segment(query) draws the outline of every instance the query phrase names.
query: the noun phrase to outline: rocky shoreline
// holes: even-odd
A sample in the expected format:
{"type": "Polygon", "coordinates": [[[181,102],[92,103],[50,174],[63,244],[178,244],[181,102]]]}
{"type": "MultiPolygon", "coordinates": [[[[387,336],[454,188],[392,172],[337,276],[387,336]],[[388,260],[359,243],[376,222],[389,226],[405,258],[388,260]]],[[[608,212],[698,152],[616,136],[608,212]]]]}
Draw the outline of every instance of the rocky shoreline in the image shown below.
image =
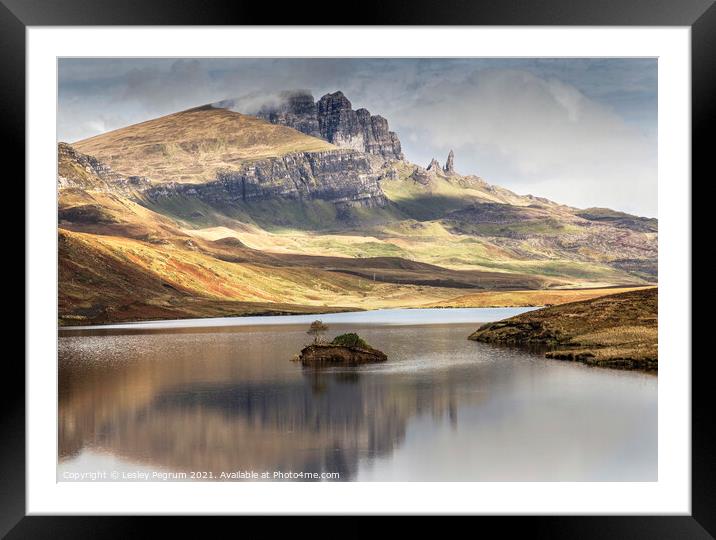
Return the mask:
{"type": "Polygon", "coordinates": [[[356,366],[370,363],[383,362],[387,361],[387,356],[382,352],[372,348],[368,349],[357,347],[351,347],[328,344],[314,344],[303,348],[296,359],[301,362],[303,366],[320,367],[336,365],[351,366],[356,366]]]}
{"type": "Polygon", "coordinates": [[[541,345],[551,349],[544,354],[546,358],[580,362],[590,365],[623,369],[658,370],[658,288],[650,288],[549,307],[529,312],[501,321],[485,324],[467,338],[473,341],[511,345],[541,345]]]}

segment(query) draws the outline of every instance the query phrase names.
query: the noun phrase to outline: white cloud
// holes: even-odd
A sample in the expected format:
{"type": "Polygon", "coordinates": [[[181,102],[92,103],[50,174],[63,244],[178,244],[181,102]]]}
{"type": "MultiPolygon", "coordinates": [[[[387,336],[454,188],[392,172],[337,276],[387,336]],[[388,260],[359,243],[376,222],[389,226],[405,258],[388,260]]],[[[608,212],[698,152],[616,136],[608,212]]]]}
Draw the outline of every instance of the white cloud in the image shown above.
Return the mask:
{"type": "MultiPolygon", "coordinates": [[[[656,164],[655,143],[606,106],[588,98],[573,86],[554,79],[544,79],[523,71],[491,69],[477,72],[458,84],[451,80],[425,86],[418,100],[396,112],[395,123],[407,131],[424,133],[429,147],[445,154],[449,148],[456,148],[456,165],[461,172],[474,172],[497,184],[528,191],[576,206],[604,206],[628,209],[646,215],[656,215],[656,164]]],[[[413,136],[406,139],[413,146],[413,136]]]]}

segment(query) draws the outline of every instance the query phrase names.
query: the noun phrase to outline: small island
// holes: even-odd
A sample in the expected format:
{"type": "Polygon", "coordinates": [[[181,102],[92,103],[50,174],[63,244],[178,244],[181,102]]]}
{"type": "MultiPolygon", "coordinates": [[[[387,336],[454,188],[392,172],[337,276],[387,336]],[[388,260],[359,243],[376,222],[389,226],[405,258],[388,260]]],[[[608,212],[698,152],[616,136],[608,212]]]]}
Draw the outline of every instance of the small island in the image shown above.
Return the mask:
{"type": "Polygon", "coordinates": [[[383,362],[387,361],[387,357],[383,352],[373,348],[356,333],[347,333],[337,336],[327,344],[322,337],[329,327],[321,321],[313,321],[307,333],[315,338],[313,343],[303,348],[296,358],[303,366],[318,367],[342,365],[340,366],[355,366],[370,363],[383,362]]]}

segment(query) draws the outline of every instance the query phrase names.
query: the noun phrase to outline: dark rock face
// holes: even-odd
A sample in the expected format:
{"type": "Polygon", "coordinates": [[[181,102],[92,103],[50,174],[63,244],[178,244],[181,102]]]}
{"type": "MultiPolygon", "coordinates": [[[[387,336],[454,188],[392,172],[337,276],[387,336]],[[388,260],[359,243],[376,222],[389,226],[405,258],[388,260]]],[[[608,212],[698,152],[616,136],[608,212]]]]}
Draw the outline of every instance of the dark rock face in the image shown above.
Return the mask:
{"type": "Polygon", "coordinates": [[[353,110],[351,102],[340,91],[325,95],[315,104],[310,93],[299,91],[282,94],[283,100],[280,105],[267,105],[260,110],[257,116],[272,123],[285,125],[312,136],[320,137],[337,146],[377,155],[389,160],[396,159],[402,160],[403,156],[400,142],[396,133],[390,131],[387,120],[383,116],[373,115],[364,108],[353,110]]]}
{"type": "Polygon", "coordinates": [[[301,91],[284,92],[279,95],[282,101],[278,106],[265,105],[259,112],[257,116],[274,124],[278,124],[287,126],[314,137],[322,137],[321,133],[319,129],[318,112],[318,107],[310,93],[301,91]]]}
{"type": "Polygon", "coordinates": [[[321,345],[311,345],[304,348],[298,357],[303,366],[318,367],[339,365],[348,366],[355,366],[370,363],[383,362],[387,361],[387,356],[382,352],[375,349],[367,349],[361,348],[319,344],[321,345]]]}
{"type": "MultiPolygon", "coordinates": [[[[455,175],[454,164],[454,154],[452,149],[448,155],[444,168],[437,159],[433,158],[425,169],[419,168],[418,169],[426,172],[425,176],[434,175],[432,176],[438,175],[443,177],[455,175]]],[[[418,175],[420,175],[419,171],[418,175]]]]}
{"type": "Polygon", "coordinates": [[[450,150],[450,151],[447,158],[446,164],[444,168],[444,172],[448,174],[453,174],[455,173],[454,166],[454,154],[453,150],[450,150]]]}
{"type": "Polygon", "coordinates": [[[439,162],[438,162],[434,157],[429,164],[426,170],[430,172],[435,173],[442,171],[442,169],[439,162]]]}
{"type": "Polygon", "coordinates": [[[363,150],[363,140],[358,143],[357,138],[360,129],[359,117],[364,123],[371,115],[364,109],[360,109],[360,114],[352,109],[351,103],[340,91],[333,94],[326,94],[317,102],[319,126],[321,137],[339,146],[346,146],[358,150],[363,150]]]}
{"type": "Polygon", "coordinates": [[[372,171],[368,157],[363,153],[347,150],[336,151],[295,153],[276,158],[260,160],[245,164],[236,170],[219,172],[215,181],[204,184],[165,184],[150,188],[144,194],[151,199],[180,195],[198,198],[210,204],[216,205],[267,200],[278,198],[297,200],[304,199],[317,199],[329,201],[339,205],[372,208],[385,206],[388,202],[378,183],[378,175],[372,171]]]}
{"type": "Polygon", "coordinates": [[[389,131],[387,119],[379,115],[371,116],[369,111],[363,108],[354,111],[350,101],[340,92],[325,95],[318,101],[318,110],[319,126],[322,138],[338,146],[351,148],[392,159],[403,159],[400,143],[396,134],[389,131]]]}
{"type": "Polygon", "coordinates": [[[133,176],[124,176],[114,171],[106,164],[94,157],[77,151],[69,144],[61,142],[58,145],[58,169],[57,182],[58,188],[74,188],[91,189],[105,191],[130,192],[134,190],[148,187],[151,183],[145,177],[133,176]]]}

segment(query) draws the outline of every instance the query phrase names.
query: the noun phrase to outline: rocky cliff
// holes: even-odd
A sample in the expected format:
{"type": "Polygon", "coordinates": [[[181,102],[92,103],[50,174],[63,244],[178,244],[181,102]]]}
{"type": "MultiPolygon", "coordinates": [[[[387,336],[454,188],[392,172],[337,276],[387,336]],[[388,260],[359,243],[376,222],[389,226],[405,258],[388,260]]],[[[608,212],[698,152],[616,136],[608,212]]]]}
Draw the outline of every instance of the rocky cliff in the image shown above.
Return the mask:
{"type": "Polygon", "coordinates": [[[455,173],[454,164],[454,154],[453,150],[450,150],[450,151],[447,158],[446,164],[444,168],[444,172],[447,174],[453,174],[455,173]]]}
{"type": "Polygon", "coordinates": [[[322,137],[319,127],[318,112],[318,107],[312,96],[309,92],[299,91],[279,93],[279,100],[278,104],[263,106],[257,116],[274,124],[278,124],[290,127],[310,136],[318,137],[322,137]]]}
{"type": "Polygon", "coordinates": [[[434,158],[433,158],[427,167],[426,171],[429,171],[433,173],[438,173],[442,170],[439,162],[434,158]]]}
{"type": "Polygon", "coordinates": [[[125,176],[114,171],[107,165],[96,158],[77,151],[69,144],[61,142],[58,145],[58,165],[57,188],[79,188],[89,190],[131,192],[136,189],[142,189],[150,185],[146,178],[138,176],[125,176]]]}
{"type": "Polygon", "coordinates": [[[402,161],[403,157],[400,141],[397,134],[389,130],[388,122],[383,116],[373,115],[364,108],[353,110],[351,102],[340,91],[325,95],[316,103],[309,92],[298,91],[281,93],[279,104],[266,105],[258,112],[257,116],[272,123],[291,127],[306,134],[319,137],[337,146],[377,155],[389,160],[397,159],[402,161]]]}
{"type": "Polygon", "coordinates": [[[453,176],[457,175],[454,166],[454,154],[453,150],[450,150],[444,167],[442,167],[437,159],[432,158],[426,169],[417,168],[418,176],[427,172],[434,175],[447,176],[453,176]]]}
{"type": "Polygon", "coordinates": [[[303,152],[246,163],[236,169],[220,171],[215,181],[197,185],[183,184],[168,184],[155,186],[145,191],[145,196],[153,200],[174,195],[196,197],[212,205],[219,205],[276,199],[301,200],[324,200],[343,206],[374,208],[386,206],[386,199],[378,182],[378,175],[373,172],[369,158],[363,153],[349,150],[322,152],[303,152]]]}

